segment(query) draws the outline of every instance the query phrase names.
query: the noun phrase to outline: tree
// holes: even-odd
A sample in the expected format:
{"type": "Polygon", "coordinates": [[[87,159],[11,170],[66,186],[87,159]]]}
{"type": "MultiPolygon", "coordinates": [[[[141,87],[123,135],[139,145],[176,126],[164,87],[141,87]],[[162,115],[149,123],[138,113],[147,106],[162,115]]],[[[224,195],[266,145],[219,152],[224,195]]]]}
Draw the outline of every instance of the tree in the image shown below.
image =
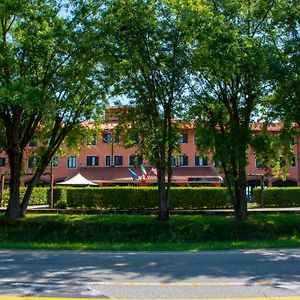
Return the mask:
{"type": "Polygon", "coordinates": [[[32,191],[54,154],[68,134],[81,128],[84,120],[98,116],[100,107],[99,103],[103,94],[101,78],[98,66],[98,47],[93,35],[81,25],[82,13],[86,12],[79,6],[69,13],[67,17],[63,17],[57,1],[36,0],[32,1],[25,0],[15,1],[7,0],[0,7],[1,30],[0,53],[0,121],[3,126],[5,135],[3,147],[9,157],[10,175],[10,196],[7,214],[9,218],[24,217],[32,191]],[[30,140],[36,136],[47,138],[48,143],[39,148],[37,168],[22,200],[20,198],[19,187],[25,148],[30,140]]]}
{"type": "Polygon", "coordinates": [[[107,6],[103,11],[104,26],[99,27],[106,39],[106,49],[105,54],[108,73],[113,73],[115,77],[112,90],[114,95],[125,95],[131,108],[127,110],[127,120],[130,124],[130,129],[139,135],[140,141],[137,145],[140,150],[157,169],[157,173],[159,197],[159,220],[167,220],[169,216],[169,195],[172,174],[171,161],[172,153],[177,144],[176,125],[172,120],[179,112],[186,85],[186,38],[182,29],[183,20],[177,12],[173,1],[163,0],[140,0],[120,1],[112,0],[106,2],[107,6]]]}
{"type": "Polygon", "coordinates": [[[300,125],[300,57],[299,53],[300,43],[300,34],[299,30],[300,24],[300,6],[299,1],[290,0],[292,1],[283,0],[279,2],[273,14],[272,27],[274,28],[272,37],[280,55],[280,63],[273,72],[277,83],[275,93],[268,100],[268,112],[272,119],[280,119],[289,127],[293,127],[291,123],[296,123],[299,129],[300,125]]]}
{"type": "Polygon", "coordinates": [[[199,12],[203,5],[203,1],[197,1],[198,5],[191,6],[185,9],[192,19],[190,28],[194,31],[194,44],[191,50],[191,60],[190,64],[192,79],[190,83],[191,97],[194,105],[193,112],[198,123],[197,136],[197,146],[204,151],[212,151],[215,161],[220,161],[225,177],[229,193],[233,203],[236,221],[244,221],[247,217],[246,179],[247,151],[253,140],[251,128],[254,117],[260,107],[262,99],[270,93],[271,80],[270,69],[272,63],[276,58],[276,52],[271,40],[267,37],[267,33],[270,28],[268,24],[270,15],[274,8],[275,1],[262,0],[253,2],[247,1],[225,0],[221,1],[209,1],[205,3],[210,9],[209,20],[204,27],[199,12]]]}

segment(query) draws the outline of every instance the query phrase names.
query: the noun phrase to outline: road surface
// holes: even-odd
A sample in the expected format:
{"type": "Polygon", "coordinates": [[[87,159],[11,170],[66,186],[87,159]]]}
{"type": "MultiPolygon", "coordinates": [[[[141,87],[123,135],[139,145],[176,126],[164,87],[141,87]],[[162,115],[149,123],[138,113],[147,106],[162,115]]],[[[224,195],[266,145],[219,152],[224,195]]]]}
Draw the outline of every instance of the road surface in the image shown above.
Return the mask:
{"type": "Polygon", "coordinates": [[[103,252],[81,251],[0,251],[0,295],[30,296],[39,297],[76,297],[99,298],[220,298],[275,297],[300,296],[300,249],[291,249],[287,250],[259,250],[237,251],[216,251],[192,253],[184,252],[103,252]]]}

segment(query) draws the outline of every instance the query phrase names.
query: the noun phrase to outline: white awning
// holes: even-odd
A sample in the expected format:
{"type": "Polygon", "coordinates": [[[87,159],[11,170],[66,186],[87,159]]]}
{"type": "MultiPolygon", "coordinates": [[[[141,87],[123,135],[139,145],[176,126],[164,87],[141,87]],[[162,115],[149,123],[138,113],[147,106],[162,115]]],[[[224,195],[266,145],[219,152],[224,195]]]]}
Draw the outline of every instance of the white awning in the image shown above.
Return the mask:
{"type": "Polygon", "coordinates": [[[96,186],[98,185],[90,181],[84,177],[79,173],[74,176],[70,178],[66,181],[58,183],[56,184],[61,185],[78,186],[96,186]]]}

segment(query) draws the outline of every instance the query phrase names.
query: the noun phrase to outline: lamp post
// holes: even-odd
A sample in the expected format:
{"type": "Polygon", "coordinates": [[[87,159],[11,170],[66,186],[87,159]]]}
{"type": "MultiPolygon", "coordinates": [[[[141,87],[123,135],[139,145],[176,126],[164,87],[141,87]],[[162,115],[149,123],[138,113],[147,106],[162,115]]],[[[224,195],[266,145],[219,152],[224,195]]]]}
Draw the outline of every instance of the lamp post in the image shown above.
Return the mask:
{"type": "Polygon", "coordinates": [[[264,206],[263,203],[264,197],[263,199],[264,185],[264,175],[262,174],[260,179],[261,181],[261,198],[260,196],[261,200],[260,198],[261,204],[262,208],[264,206]]]}
{"type": "Polygon", "coordinates": [[[4,189],[5,175],[3,174],[1,174],[1,186],[0,201],[0,207],[3,207],[3,204],[4,200],[3,202],[4,189]]]}
{"type": "Polygon", "coordinates": [[[54,206],[53,188],[53,162],[51,158],[50,165],[50,208],[53,208],[54,206]]]}

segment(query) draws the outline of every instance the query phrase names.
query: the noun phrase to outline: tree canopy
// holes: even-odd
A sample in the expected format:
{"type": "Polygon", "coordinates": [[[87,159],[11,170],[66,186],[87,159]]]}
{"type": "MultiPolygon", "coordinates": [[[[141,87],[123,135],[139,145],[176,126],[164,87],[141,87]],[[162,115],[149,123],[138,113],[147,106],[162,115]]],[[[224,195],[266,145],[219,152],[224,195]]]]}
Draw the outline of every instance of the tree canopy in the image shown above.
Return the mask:
{"type": "Polygon", "coordinates": [[[31,192],[53,156],[67,135],[73,130],[82,126],[84,120],[98,118],[103,96],[103,84],[99,64],[99,47],[91,33],[86,31],[81,21],[84,13],[81,6],[74,6],[67,18],[62,16],[59,1],[45,1],[41,0],[29,1],[23,1],[5,1],[0,7],[1,30],[0,53],[0,121],[3,126],[2,146],[9,158],[10,170],[10,199],[7,214],[10,218],[14,218],[25,214],[31,192]],[[30,140],[38,134],[47,140],[47,146],[44,144],[40,153],[36,171],[21,204],[19,197],[19,187],[25,148],[30,140]]]}
{"type": "Polygon", "coordinates": [[[159,219],[166,220],[169,216],[169,206],[168,202],[171,179],[171,157],[177,143],[176,125],[172,120],[174,116],[180,112],[187,80],[186,67],[186,47],[187,40],[183,28],[184,21],[176,9],[175,1],[145,0],[115,1],[106,1],[106,8],[102,16],[103,20],[99,27],[105,37],[105,51],[107,72],[116,75],[112,84],[114,95],[125,95],[130,102],[126,104],[132,107],[126,110],[126,122],[130,122],[129,131],[139,134],[139,142],[135,144],[139,149],[157,169],[159,196],[159,219]]]}

